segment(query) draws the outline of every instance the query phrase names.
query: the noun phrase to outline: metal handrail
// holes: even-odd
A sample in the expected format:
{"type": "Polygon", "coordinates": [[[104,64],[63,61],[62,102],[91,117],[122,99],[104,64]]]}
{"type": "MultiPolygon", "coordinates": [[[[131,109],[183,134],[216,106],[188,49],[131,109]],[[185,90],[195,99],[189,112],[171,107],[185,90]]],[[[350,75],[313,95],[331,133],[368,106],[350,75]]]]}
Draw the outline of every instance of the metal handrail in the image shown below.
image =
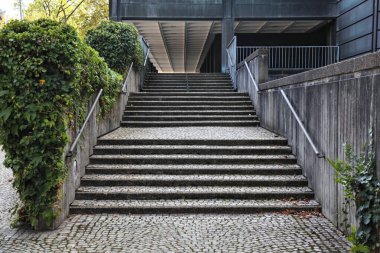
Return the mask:
{"type": "Polygon", "coordinates": [[[292,113],[296,119],[297,122],[300,126],[310,144],[315,154],[320,158],[324,158],[325,156],[320,154],[314,143],[308,133],[302,122],[298,116],[298,115],[293,107],[290,102],[284,91],[281,88],[280,91],[282,95],[290,109],[292,113]]]}
{"type": "Polygon", "coordinates": [[[253,83],[255,87],[257,92],[261,92],[260,91],[256,82],[255,79],[254,79],[250,69],[249,68],[249,67],[246,61],[244,61],[246,67],[248,71],[250,78],[253,83]]]}
{"type": "Polygon", "coordinates": [[[228,57],[227,57],[229,61],[229,63],[230,63],[228,67],[229,69],[230,76],[231,76],[234,88],[235,89],[237,89],[236,76],[237,72],[236,71],[236,62],[234,66],[232,58],[231,56],[228,50],[229,49],[226,49],[228,57]]]}
{"type": "Polygon", "coordinates": [[[129,76],[132,69],[134,63],[132,62],[130,65],[127,75],[125,79],[125,81],[122,87],[122,92],[125,93],[126,93],[126,90],[129,76]]]}
{"type": "Polygon", "coordinates": [[[234,66],[232,58],[228,50],[229,49],[226,49],[229,61],[232,67],[233,66],[234,66]]]}
{"type": "Polygon", "coordinates": [[[230,48],[229,47],[233,42],[236,38],[236,36],[234,36],[230,41],[226,47],[226,48],[230,48]]]}
{"type": "MultiPolygon", "coordinates": [[[[319,150],[316,147],[316,146],[312,140],[306,129],[295,110],[290,101],[283,90],[284,89],[279,89],[286,103],[290,109],[297,122],[301,128],[311,146],[315,154],[316,154],[318,158],[324,158],[325,156],[321,154],[319,150]]],[[[250,69],[247,63],[248,62],[244,60],[244,64],[247,70],[251,80],[254,85],[256,90],[258,94],[261,93],[261,92],[258,87],[257,83],[254,78],[250,69]]]]}
{"type": "Polygon", "coordinates": [[[100,89],[100,90],[89,112],[87,115],[85,120],[81,128],[74,141],[69,150],[69,152],[67,156],[72,156],[74,150],[83,132],[86,125],[95,109],[96,106],[103,92],[103,89],[100,89]]]}
{"type": "Polygon", "coordinates": [[[143,65],[145,68],[147,61],[150,51],[150,49],[148,46],[148,50],[144,60],[144,65],[143,65]]]}

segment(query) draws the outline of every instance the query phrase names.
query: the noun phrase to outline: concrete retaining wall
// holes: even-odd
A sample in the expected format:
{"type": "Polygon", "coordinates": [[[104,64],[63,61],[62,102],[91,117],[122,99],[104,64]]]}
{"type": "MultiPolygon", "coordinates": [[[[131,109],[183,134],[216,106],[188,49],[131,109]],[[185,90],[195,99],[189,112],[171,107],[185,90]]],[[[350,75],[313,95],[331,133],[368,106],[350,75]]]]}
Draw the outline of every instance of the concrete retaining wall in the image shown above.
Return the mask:
{"type": "MultiPolygon", "coordinates": [[[[140,82],[142,78],[140,73],[132,70],[128,80],[127,93],[125,94],[121,93],[118,97],[116,102],[111,111],[105,118],[100,118],[99,113],[100,108],[98,104],[95,110],[86,126],[81,138],[72,157],[66,157],[71,144],[75,138],[76,134],[77,133],[71,132],[69,134],[71,138],[70,145],[66,146],[65,159],[68,170],[68,175],[62,187],[62,200],[59,204],[61,210],[60,217],[58,217],[52,226],[46,227],[42,219],[40,223],[40,229],[55,229],[62,223],[69,213],[69,207],[75,198],[75,191],[80,185],[80,179],[85,173],[85,168],[89,163],[89,157],[93,152],[93,148],[97,142],[97,138],[118,128],[120,124],[126,103],[128,99],[128,94],[131,92],[137,92],[139,89],[140,82]]],[[[93,101],[92,100],[87,107],[91,108],[93,101]]],[[[96,93],[93,98],[95,101],[96,93]]],[[[120,84],[120,90],[122,88],[120,84]]]]}
{"type": "MultiPolygon", "coordinates": [[[[325,67],[264,83],[259,83],[260,91],[258,97],[259,111],[261,126],[287,138],[299,163],[303,168],[304,175],[308,177],[311,186],[316,193],[316,198],[322,205],[323,214],[342,230],[341,222],[343,218],[342,209],[344,197],[342,187],[334,181],[334,172],[326,160],[316,156],[282,96],[279,90],[283,89],[297,112],[315,144],[322,154],[331,159],[344,159],[344,143],[352,144],[354,151],[358,154],[369,140],[368,131],[372,125],[375,135],[375,145],[377,149],[377,176],[380,178],[380,53],[372,53],[325,67]]],[[[240,68],[238,72],[239,80],[239,88],[247,84],[247,72],[246,68],[240,68]]],[[[355,209],[351,208],[349,218],[351,223],[355,225],[355,209]]],[[[257,64],[250,63],[251,70],[257,69],[257,64]]]]}

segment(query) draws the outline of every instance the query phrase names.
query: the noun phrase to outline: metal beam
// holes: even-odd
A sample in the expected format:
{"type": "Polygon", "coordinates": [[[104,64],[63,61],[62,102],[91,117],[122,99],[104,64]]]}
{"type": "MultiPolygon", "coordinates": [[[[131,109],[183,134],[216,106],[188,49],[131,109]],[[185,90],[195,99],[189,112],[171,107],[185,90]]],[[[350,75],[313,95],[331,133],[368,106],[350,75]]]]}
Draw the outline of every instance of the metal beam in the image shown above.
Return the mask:
{"type": "Polygon", "coordinates": [[[174,71],[174,70],[171,57],[169,53],[169,52],[166,39],[165,40],[165,36],[162,28],[162,25],[159,21],[158,24],[160,32],[164,45],[165,49],[170,65],[170,66],[172,70],[173,73],[174,71]]]}
{"type": "Polygon", "coordinates": [[[267,23],[268,22],[264,22],[262,26],[256,31],[256,33],[260,33],[265,27],[267,23]]]}
{"type": "Polygon", "coordinates": [[[184,72],[187,72],[187,66],[186,68],[187,62],[187,28],[188,24],[189,23],[185,22],[184,31],[184,38],[185,36],[184,41],[184,72]]]}
{"type": "Polygon", "coordinates": [[[206,39],[205,39],[203,44],[202,46],[202,50],[199,55],[196,66],[195,67],[194,71],[197,71],[197,67],[199,64],[200,60],[202,56],[203,50],[204,50],[208,39],[210,35],[211,32],[212,34],[213,24],[215,22],[212,22],[209,28],[209,31],[208,31],[206,39]]]}
{"type": "Polygon", "coordinates": [[[295,24],[295,21],[291,22],[289,22],[289,24],[283,28],[284,29],[280,32],[282,33],[286,32],[291,26],[295,24]]]}
{"type": "Polygon", "coordinates": [[[203,63],[213,43],[215,37],[215,33],[213,31],[215,25],[215,21],[214,23],[213,21],[210,27],[208,35],[204,46],[198,62],[197,65],[196,70],[197,72],[200,70],[201,66],[203,63]]]}

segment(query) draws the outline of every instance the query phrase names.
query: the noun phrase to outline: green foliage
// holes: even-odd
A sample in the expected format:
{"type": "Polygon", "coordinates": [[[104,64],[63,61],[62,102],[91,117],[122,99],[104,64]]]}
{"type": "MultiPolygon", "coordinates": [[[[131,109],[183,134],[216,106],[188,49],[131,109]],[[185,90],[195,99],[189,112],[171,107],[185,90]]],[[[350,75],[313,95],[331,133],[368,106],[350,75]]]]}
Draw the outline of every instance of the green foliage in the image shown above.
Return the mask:
{"type": "Polygon", "coordinates": [[[375,174],[376,163],[375,154],[373,147],[373,134],[371,129],[370,131],[370,142],[366,150],[361,153],[359,157],[355,156],[350,145],[346,145],[345,150],[346,161],[334,161],[328,158],[328,161],[334,169],[336,173],[336,181],[343,185],[344,187],[346,202],[346,206],[353,201],[356,206],[356,214],[359,224],[359,229],[354,231],[354,237],[351,235],[351,239],[354,243],[355,250],[362,249],[362,251],[354,251],[356,252],[367,252],[363,250],[363,246],[373,249],[379,248],[380,246],[377,235],[380,222],[380,181],[376,179],[375,174]]]}
{"type": "Polygon", "coordinates": [[[348,241],[352,243],[353,246],[351,247],[350,252],[355,253],[370,253],[370,251],[369,247],[363,244],[362,245],[361,239],[358,235],[358,234],[357,230],[355,226],[352,226],[352,230],[351,234],[347,237],[348,241]]]}
{"type": "MultiPolygon", "coordinates": [[[[66,23],[76,28],[80,36],[83,37],[89,29],[91,29],[99,25],[101,21],[109,19],[109,0],[35,0],[28,5],[27,9],[23,13],[26,20],[34,20],[42,18],[46,18],[66,23]]],[[[16,5],[19,5],[19,0],[14,0],[16,5]]]]}
{"type": "Polygon", "coordinates": [[[109,69],[103,59],[98,56],[97,52],[89,47],[80,40],[75,30],[70,26],[50,20],[38,20],[33,22],[21,21],[10,21],[0,32],[0,142],[6,154],[5,165],[13,170],[14,178],[14,186],[19,194],[21,203],[17,209],[17,216],[20,222],[24,222],[36,228],[39,218],[45,218],[48,226],[59,213],[58,201],[61,197],[61,188],[67,172],[63,159],[64,149],[68,142],[68,130],[74,117],[74,112],[78,111],[83,116],[86,112],[87,104],[94,91],[103,88],[105,92],[103,99],[103,112],[111,108],[116,93],[121,84],[121,77],[109,69]]]}
{"type": "Polygon", "coordinates": [[[138,69],[143,65],[143,52],[139,40],[138,30],[132,25],[120,22],[108,21],[103,21],[96,29],[89,30],[85,38],[86,42],[92,47],[99,52],[100,55],[105,59],[109,66],[111,68],[124,76],[131,62],[134,62],[134,67],[138,69]]]}

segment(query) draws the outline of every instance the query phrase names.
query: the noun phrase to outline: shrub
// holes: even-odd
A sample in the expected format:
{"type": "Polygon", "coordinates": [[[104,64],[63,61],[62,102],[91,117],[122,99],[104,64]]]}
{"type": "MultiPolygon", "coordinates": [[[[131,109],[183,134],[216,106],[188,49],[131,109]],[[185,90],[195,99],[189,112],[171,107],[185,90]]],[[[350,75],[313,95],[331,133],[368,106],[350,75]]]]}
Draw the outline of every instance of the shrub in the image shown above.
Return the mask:
{"type": "Polygon", "coordinates": [[[343,220],[346,224],[347,220],[348,208],[351,203],[355,203],[357,222],[359,226],[357,230],[354,226],[349,239],[353,244],[351,252],[374,252],[380,248],[379,234],[380,216],[380,180],[375,177],[376,167],[376,158],[374,146],[374,137],[372,127],[369,132],[369,137],[370,141],[365,150],[362,151],[359,156],[355,155],[350,144],[345,145],[345,153],[346,161],[326,159],[334,169],[337,182],[344,186],[344,194],[345,202],[343,208],[343,220]]]}
{"type": "Polygon", "coordinates": [[[20,203],[17,209],[18,221],[26,223],[36,227],[39,219],[44,218],[48,227],[58,214],[60,209],[56,206],[61,196],[61,188],[67,172],[63,159],[64,148],[68,143],[68,130],[72,124],[74,112],[78,110],[81,116],[85,115],[88,101],[91,95],[101,87],[106,91],[103,100],[103,112],[111,107],[117,90],[121,83],[121,77],[109,69],[103,59],[98,56],[97,52],[82,42],[73,28],[64,24],[48,20],[38,20],[33,22],[19,21],[10,21],[0,32],[0,142],[6,154],[5,165],[13,170],[14,178],[14,185],[20,197],[20,203]]]}
{"type": "Polygon", "coordinates": [[[96,29],[89,30],[85,38],[86,42],[92,47],[99,52],[100,55],[105,59],[109,66],[111,68],[121,74],[125,74],[132,61],[134,62],[134,67],[138,69],[143,63],[143,52],[140,44],[138,32],[136,28],[133,25],[120,22],[108,21],[103,21],[96,29]]]}

